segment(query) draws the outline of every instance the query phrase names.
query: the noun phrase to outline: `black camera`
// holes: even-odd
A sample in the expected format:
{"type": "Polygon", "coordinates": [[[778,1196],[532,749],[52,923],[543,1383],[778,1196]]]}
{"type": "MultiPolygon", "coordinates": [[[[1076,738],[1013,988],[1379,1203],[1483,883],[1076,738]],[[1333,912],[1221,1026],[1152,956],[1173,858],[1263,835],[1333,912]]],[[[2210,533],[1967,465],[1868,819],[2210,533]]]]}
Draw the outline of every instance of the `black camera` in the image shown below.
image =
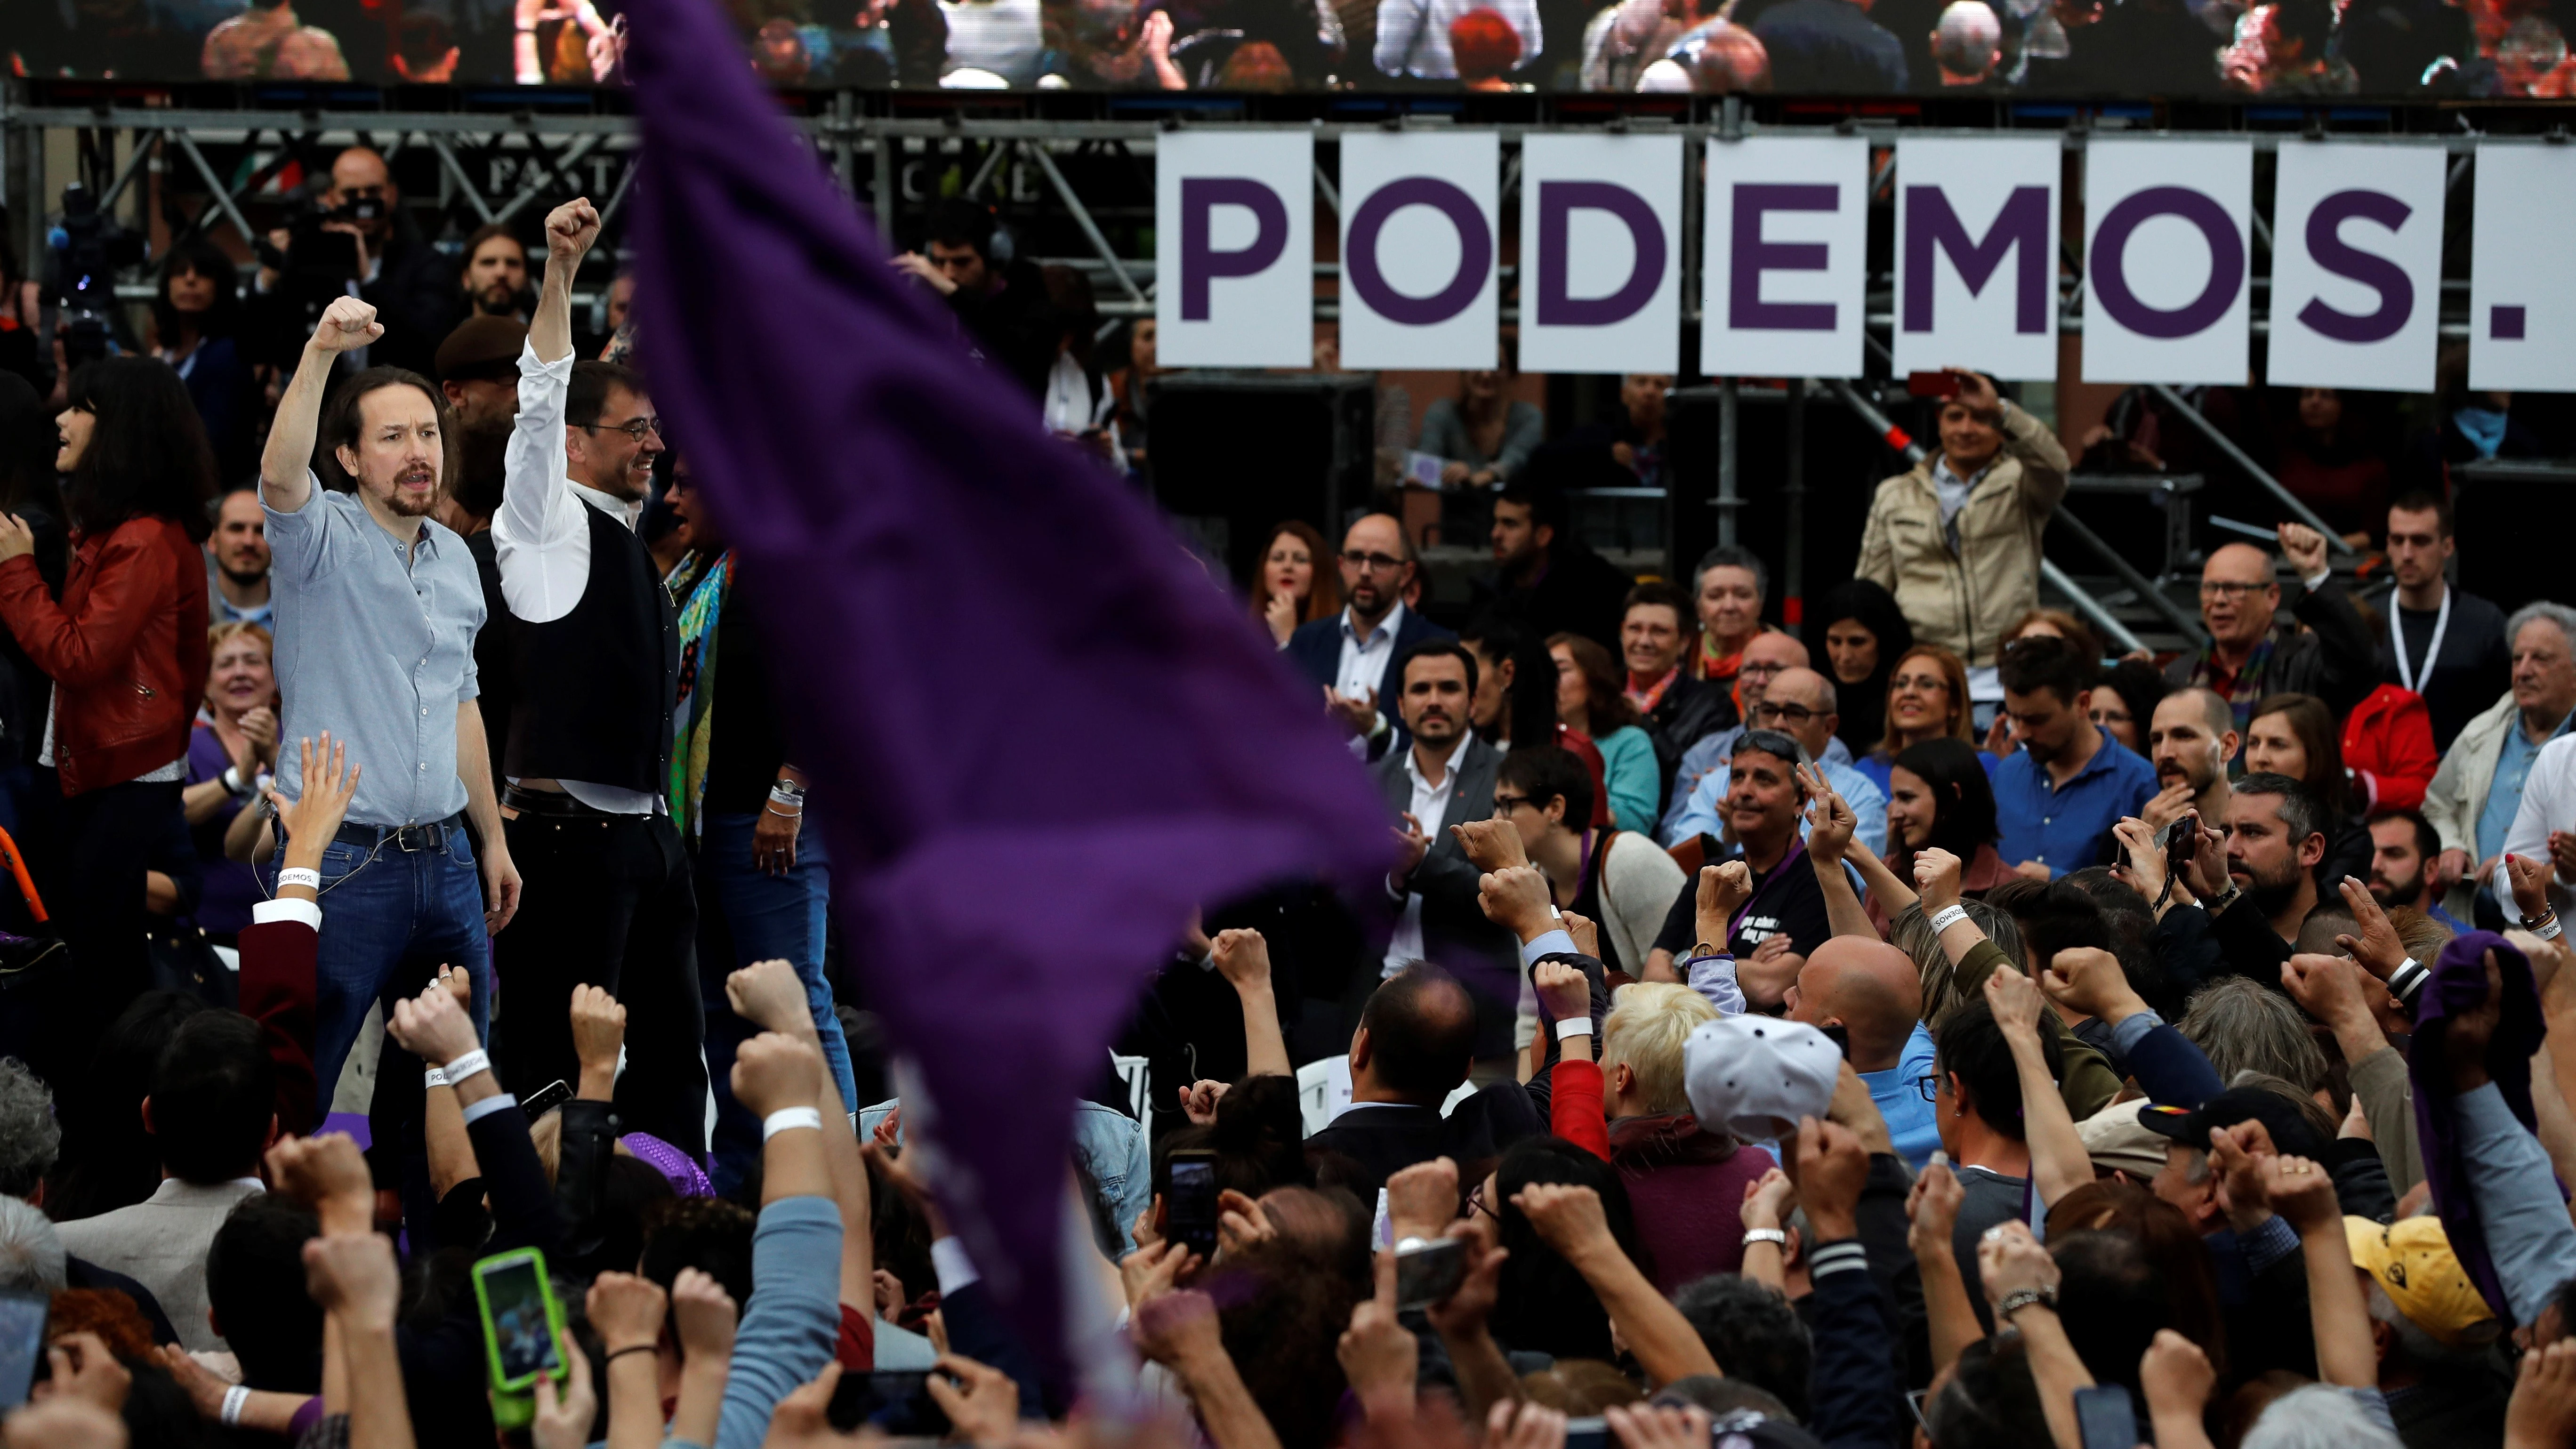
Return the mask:
{"type": "Polygon", "coordinates": [[[100,212],[96,197],[81,183],[72,183],[63,189],[63,218],[52,240],[57,254],[57,295],[66,332],[66,361],[72,368],[106,356],[115,305],[114,272],[117,268],[141,265],[147,255],[145,238],[122,229],[100,212]]]}

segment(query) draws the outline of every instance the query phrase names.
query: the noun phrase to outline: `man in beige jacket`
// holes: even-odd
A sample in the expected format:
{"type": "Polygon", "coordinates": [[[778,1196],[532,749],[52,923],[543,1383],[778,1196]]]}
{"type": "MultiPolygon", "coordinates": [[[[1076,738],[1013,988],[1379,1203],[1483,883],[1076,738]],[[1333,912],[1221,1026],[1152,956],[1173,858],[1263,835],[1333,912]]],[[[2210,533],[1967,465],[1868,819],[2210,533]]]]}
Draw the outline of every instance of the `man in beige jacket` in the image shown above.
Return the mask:
{"type": "Polygon", "coordinates": [[[2000,396],[1990,378],[1965,368],[1950,368],[1959,389],[1940,409],[1940,451],[1878,486],[1864,532],[1855,574],[1891,590],[1919,641],[1950,648],[1978,671],[1994,667],[2001,631],[2037,604],[2042,531],[2067,489],[2068,455],[2046,425],[2000,396]]]}

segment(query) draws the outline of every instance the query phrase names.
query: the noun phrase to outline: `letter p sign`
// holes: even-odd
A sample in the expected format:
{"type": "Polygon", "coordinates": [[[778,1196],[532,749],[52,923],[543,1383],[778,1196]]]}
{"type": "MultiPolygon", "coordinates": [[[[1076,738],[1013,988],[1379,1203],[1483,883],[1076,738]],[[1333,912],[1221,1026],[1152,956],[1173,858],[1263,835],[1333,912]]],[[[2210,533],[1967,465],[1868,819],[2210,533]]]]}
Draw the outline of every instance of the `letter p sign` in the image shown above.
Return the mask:
{"type": "Polygon", "coordinates": [[[1313,177],[1312,139],[1306,132],[1254,132],[1223,135],[1184,132],[1160,137],[1157,144],[1157,348],[1161,362],[1174,366],[1304,366],[1311,362],[1313,177]]]}

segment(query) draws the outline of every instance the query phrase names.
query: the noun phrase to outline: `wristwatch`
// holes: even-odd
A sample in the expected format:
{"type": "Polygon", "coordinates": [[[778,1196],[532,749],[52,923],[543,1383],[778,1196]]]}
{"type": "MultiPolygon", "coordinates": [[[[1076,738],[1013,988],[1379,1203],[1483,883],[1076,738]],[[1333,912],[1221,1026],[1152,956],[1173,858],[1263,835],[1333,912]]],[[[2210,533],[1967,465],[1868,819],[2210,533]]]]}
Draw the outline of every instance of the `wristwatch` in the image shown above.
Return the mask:
{"type": "Polygon", "coordinates": [[[2223,913],[2243,894],[2242,889],[2234,884],[2232,878],[2227,889],[2204,904],[2204,909],[2213,917],[2223,913]]]}
{"type": "Polygon", "coordinates": [[[2053,1311],[2057,1302],[2057,1291],[2053,1288],[2032,1288],[2016,1290],[2005,1295],[1996,1306],[1995,1316],[2000,1321],[2009,1321],[2016,1312],[2034,1305],[2049,1307],[2053,1311]]]}

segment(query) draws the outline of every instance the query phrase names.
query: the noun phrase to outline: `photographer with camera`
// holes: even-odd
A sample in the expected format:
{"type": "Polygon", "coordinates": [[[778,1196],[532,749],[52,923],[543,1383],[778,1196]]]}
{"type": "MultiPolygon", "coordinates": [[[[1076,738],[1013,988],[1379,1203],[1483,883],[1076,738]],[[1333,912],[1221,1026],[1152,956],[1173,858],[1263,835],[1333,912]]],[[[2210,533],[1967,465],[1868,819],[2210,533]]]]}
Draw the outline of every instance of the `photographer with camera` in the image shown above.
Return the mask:
{"type": "Polygon", "coordinates": [[[456,315],[456,264],[427,243],[400,209],[401,194],[382,155],[369,147],[353,146],[339,153],[330,164],[330,185],[290,230],[271,232],[260,248],[259,288],[280,353],[273,361],[286,368],[332,301],[347,295],[369,304],[384,324],[382,337],[346,351],[341,366],[353,374],[377,365],[427,373],[436,347],[456,315]]]}

